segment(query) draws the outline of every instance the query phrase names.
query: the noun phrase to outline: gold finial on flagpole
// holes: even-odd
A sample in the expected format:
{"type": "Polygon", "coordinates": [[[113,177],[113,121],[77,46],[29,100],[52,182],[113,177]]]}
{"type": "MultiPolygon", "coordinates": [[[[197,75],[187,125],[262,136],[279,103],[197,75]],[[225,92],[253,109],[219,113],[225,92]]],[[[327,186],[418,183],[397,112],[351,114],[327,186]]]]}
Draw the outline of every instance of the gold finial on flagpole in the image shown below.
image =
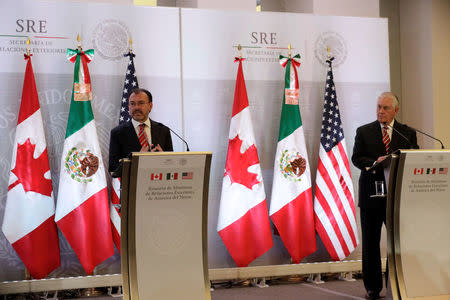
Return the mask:
{"type": "Polygon", "coordinates": [[[78,49],[81,50],[82,49],[81,42],[81,38],[79,33],[77,36],[78,45],[78,49]]]}
{"type": "Polygon", "coordinates": [[[29,56],[31,52],[30,45],[30,39],[31,38],[27,37],[27,42],[26,40],[27,48],[26,52],[28,57],[29,56]]]}
{"type": "Polygon", "coordinates": [[[132,44],[133,42],[131,36],[129,39],[129,50],[131,54],[133,52],[132,48],[132,44]]]}
{"type": "Polygon", "coordinates": [[[327,47],[327,58],[330,59],[331,55],[331,49],[329,45],[327,47]]]}
{"type": "Polygon", "coordinates": [[[291,58],[291,45],[289,42],[288,48],[289,52],[288,53],[288,57],[291,58]]]}
{"type": "Polygon", "coordinates": [[[242,56],[241,52],[242,48],[241,44],[238,44],[239,57],[241,60],[242,56]]]}

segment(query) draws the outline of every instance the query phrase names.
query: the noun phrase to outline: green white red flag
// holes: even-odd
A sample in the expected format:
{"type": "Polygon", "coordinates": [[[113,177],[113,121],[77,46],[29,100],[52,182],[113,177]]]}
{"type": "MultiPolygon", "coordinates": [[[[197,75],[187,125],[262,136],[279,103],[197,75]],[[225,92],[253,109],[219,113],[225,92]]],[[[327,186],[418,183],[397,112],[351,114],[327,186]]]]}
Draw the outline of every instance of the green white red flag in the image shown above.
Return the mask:
{"type": "Polygon", "coordinates": [[[261,169],[257,152],[242,67],[242,58],[235,58],[239,62],[229,135],[229,142],[223,182],[218,221],[217,230],[234,261],[240,267],[244,267],[269,250],[273,245],[261,169]]]}
{"type": "Polygon", "coordinates": [[[61,163],[59,186],[55,219],[59,227],[74,250],[87,274],[91,274],[97,265],[114,254],[108,203],[108,195],[105,170],[98,140],[94,117],[91,105],[92,93],[88,64],[92,59],[94,53],[92,49],[85,51],[68,49],[67,55],[69,60],[75,63],[73,90],[61,163]]]}
{"type": "Polygon", "coordinates": [[[27,61],[21,102],[16,130],[4,218],[2,226],[2,230],[33,278],[38,279],[44,278],[51,272],[60,266],[60,253],[57,229],[54,219],[55,211],[53,192],[45,135],[40,107],[31,60],[31,55],[24,55],[27,61]]]}
{"type": "Polygon", "coordinates": [[[280,56],[280,63],[286,68],[282,107],[278,142],[275,156],[273,182],[270,209],[270,216],[278,231],[294,263],[300,263],[302,259],[316,250],[316,245],[313,210],[313,202],[311,186],[310,171],[301,117],[299,107],[299,84],[297,71],[299,54],[291,58],[280,56]]]}

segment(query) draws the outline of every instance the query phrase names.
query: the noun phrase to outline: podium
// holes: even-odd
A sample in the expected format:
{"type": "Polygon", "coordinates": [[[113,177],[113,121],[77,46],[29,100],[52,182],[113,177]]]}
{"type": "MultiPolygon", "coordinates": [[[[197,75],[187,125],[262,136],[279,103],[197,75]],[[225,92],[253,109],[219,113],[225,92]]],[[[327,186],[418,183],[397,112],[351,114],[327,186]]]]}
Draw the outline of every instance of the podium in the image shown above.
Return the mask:
{"type": "Polygon", "coordinates": [[[450,299],[450,235],[448,231],[450,227],[450,157],[450,150],[400,150],[397,154],[391,155],[382,165],[385,170],[388,194],[387,205],[387,217],[386,221],[389,275],[392,290],[393,298],[402,300],[411,299],[450,299]]]}
{"type": "Polygon", "coordinates": [[[143,300],[186,299],[211,299],[208,275],[207,231],[208,191],[211,160],[212,154],[208,152],[137,152],[132,154],[131,158],[124,161],[122,172],[121,207],[121,262],[123,285],[123,299],[143,300]]]}

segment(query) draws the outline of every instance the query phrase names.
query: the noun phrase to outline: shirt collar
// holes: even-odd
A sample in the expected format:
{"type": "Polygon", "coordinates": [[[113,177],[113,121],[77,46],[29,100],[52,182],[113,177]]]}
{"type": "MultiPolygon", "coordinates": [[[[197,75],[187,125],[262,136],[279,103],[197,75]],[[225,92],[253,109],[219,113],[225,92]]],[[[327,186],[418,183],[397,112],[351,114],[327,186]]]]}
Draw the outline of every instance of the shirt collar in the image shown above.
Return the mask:
{"type": "MultiPolygon", "coordinates": [[[[141,123],[133,119],[131,121],[133,125],[134,128],[137,128],[141,123]]],[[[142,123],[148,125],[146,126],[150,128],[150,120],[148,117],[147,120],[142,123]]]]}
{"type": "MultiPolygon", "coordinates": [[[[388,125],[388,129],[389,131],[392,127],[393,128],[395,120],[394,118],[390,123],[391,124],[386,124],[388,125]]],[[[382,129],[384,128],[384,124],[383,123],[379,123],[382,129]]]]}

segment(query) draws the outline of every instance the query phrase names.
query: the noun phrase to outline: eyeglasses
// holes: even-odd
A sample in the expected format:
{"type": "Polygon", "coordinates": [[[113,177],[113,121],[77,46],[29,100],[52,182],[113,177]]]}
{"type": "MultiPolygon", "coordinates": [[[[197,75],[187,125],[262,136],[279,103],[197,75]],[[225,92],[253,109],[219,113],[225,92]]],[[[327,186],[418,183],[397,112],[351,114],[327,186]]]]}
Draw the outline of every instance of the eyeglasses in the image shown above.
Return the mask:
{"type": "Polygon", "coordinates": [[[142,106],[146,104],[148,104],[151,102],[138,101],[140,102],[129,102],[129,106],[131,107],[142,106]]]}

